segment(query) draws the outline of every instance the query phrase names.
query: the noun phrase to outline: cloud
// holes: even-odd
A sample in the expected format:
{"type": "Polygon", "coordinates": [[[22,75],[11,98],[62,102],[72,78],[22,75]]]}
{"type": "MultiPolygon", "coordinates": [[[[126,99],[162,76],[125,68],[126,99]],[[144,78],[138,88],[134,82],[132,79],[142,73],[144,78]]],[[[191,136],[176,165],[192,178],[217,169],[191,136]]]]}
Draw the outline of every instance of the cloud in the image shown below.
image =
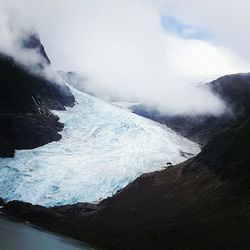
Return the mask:
{"type": "Polygon", "coordinates": [[[53,71],[48,62],[40,52],[37,48],[31,48],[24,45],[31,39],[31,36],[36,36],[39,40],[39,37],[37,33],[30,23],[25,20],[23,16],[19,16],[19,14],[15,9],[11,8],[6,4],[2,4],[0,7],[0,54],[9,56],[9,57],[13,58],[16,62],[20,64],[33,74],[37,74],[48,79],[50,81],[59,83],[63,81],[57,76],[56,71],[53,71]]]}
{"type": "Polygon", "coordinates": [[[250,38],[250,35],[248,31],[250,28],[250,15],[249,17],[250,2],[246,0],[231,1],[223,0],[218,1],[214,0],[205,1],[193,0],[183,0],[179,1],[171,0],[155,0],[154,4],[163,15],[172,15],[183,23],[187,23],[205,30],[213,36],[214,42],[222,44],[248,60],[250,56],[250,47],[248,42],[250,38]]]}
{"type": "MultiPolygon", "coordinates": [[[[227,25],[222,20],[217,23],[209,24],[212,18],[212,7],[216,6],[210,3],[202,4],[195,0],[178,2],[170,0],[162,1],[143,1],[139,0],[131,1],[110,0],[106,1],[91,0],[61,0],[47,1],[21,0],[10,5],[18,11],[19,15],[28,16],[34,26],[39,32],[54,66],[57,70],[73,70],[79,72],[88,79],[87,88],[104,98],[113,97],[143,102],[157,107],[162,112],[174,114],[192,114],[209,113],[220,114],[224,108],[223,102],[209,92],[197,87],[197,83],[207,81],[222,75],[248,70],[249,64],[241,58],[240,48],[224,39],[218,30],[225,30],[223,34],[232,40],[238,40],[229,35],[227,25]],[[190,34],[190,28],[197,27],[198,33],[207,32],[215,37],[214,41],[197,39],[193,36],[182,37],[162,26],[162,15],[173,17],[184,24],[182,30],[182,34],[190,34]]],[[[214,13],[217,18],[217,12],[221,12],[222,8],[214,13]]],[[[227,14],[222,13],[222,18],[227,14]]],[[[196,32],[192,29],[192,35],[196,32]]],[[[0,0],[3,3],[8,1],[0,0]]]]}

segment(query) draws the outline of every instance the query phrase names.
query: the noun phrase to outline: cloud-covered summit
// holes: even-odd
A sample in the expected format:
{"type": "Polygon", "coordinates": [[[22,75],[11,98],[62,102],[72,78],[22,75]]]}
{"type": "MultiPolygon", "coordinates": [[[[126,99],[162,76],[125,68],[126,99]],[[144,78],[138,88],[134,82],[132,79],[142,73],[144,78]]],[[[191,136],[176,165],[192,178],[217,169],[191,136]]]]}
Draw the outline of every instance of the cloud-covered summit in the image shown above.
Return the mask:
{"type": "MultiPolygon", "coordinates": [[[[174,16],[185,28],[196,27],[200,34],[204,31],[216,37],[216,28],[212,29],[206,22],[210,17],[211,3],[202,3],[195,9],[195,1],[191,1],[193,5],[187,5],[187,1],[176,2],[171,0],[161,1],[120,1],[78,0],[68,1],[64,0],[42,1],[21,0],[14,3],[8,3],[9,8],[14,8],[18,15],[28,17],[31,26],[35,26],[41,36],[55,69],[67,71],[71,70],[80,72],[87,80],[88,89],[107,99],[114,95],[122,99],[134,100],[152,105],[167,113],[178,114],[185,113],[192,114],[209,113],[220,114],[224,108],[224,103],[208,91],[204,91],[197,87],[197,83],[207,81],[222,75],[249,70],[249,64],[235,52],[232,46],[219,37],[213,41],[194,37],[183,37],[162,26],[162,16],[174,16]],[[208,5],[208,14],[204,14],[205,5],[208,5]],[[197,15],[200,7],[204,17],[197,15]]],[[[0,0],[2,7],[8,1],[0,0]]]]}

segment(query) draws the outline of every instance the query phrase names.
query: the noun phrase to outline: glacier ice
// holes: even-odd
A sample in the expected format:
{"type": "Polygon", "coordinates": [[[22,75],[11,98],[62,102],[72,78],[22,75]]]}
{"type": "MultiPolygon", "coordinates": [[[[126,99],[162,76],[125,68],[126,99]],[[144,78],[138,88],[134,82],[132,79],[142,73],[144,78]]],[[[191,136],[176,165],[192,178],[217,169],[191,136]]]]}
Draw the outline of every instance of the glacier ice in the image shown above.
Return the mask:
{"type": "Polygon", "coordinates": [[[79,202],[97,202],[107,197],[111,196],[143,173],[159,170],[166,166],[166,162],[179,163],[186,159],[182,152],[186,152],[195,155],[201,150],[198,145],[180,136],[170,129],[148,119],[142,117],[72,88],[73,93],[79,103],[65,111],[55,111],[65,125],[61,140],[32,150],[18,150],[14,159],[0,159],[0,196],[8,201],[17,200],[48,206],[72,204],[79,202]]]}

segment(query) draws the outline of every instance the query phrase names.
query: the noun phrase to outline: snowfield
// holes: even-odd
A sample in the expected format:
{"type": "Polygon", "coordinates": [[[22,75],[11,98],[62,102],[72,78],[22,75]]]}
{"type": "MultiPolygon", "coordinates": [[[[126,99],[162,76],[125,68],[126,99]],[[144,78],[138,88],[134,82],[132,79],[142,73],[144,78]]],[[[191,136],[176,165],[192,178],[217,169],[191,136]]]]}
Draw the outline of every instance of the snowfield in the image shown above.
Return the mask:
{"type": "Polygon", "coordinates": [[[79,103],[66,111],[54,112],[60,117],[60,121],[65,124],[61,140],[32,150],[25,150],[17,151],[14,159],[0,159],[0,196],[6,200],[18,200],[46,206],[51,206],[67,204],[73,204],[79,202],[90,202],[94,203],[112,195],[139,176],[145,173],[162,169],[168,161],[174,164],[179,163],[198,153],[200,149],[198,145],[178,135],[170,129],[157,123],[105,102],[101,100],[72,88],[73,93],[79,103]]]}

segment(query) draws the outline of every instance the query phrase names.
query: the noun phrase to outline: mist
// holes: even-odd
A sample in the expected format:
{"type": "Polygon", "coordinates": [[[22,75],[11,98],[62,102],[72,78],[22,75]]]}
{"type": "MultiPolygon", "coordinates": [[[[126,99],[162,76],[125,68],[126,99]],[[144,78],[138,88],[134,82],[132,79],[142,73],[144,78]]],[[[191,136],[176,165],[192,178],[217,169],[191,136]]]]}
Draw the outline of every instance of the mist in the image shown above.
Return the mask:
{"type": "Polygon", "coordinates": [[[37,48],[32,48],[24,44],[28,43],[32,36],[34,36],[39,39],[39,35],[36,30],[31,24],[31,23],[24,18],[16,9],[10,8],[6,5],[1,5],[0,8],[0,52],[3,56],[7,56],[13,59],[17,63],[23,67],[28,71],[33,74],[38,75],[45,78],[51,82],[62,83],[62,80],[57,74],[50,66],[48,61],[40,52],[37,48]]]}
{"type": "Polygon", "coordinates": [[[1,8],[0,50],[10,54],[25,65],[30,65],[38,60],[36,53],[27,52],[16,43],[19,39],[19,34],[35,29],[39,34],[55,70],[76,71],[85,79],[84,83],[88,90],[105,99],[109,100],[113,98],[140,102],[155,107],[164,114],[209,114],[220,115],[226,108],[224,102],[204,88],[200,88],[200,84],[204,83],[226,74],[249,71],[249,63],[242,55],[237,47],[222,40],[223,34],[218,35],[217,29],[205,24],[211,19],[209,10],[207,16],[203,9],[204,18],[197,14],[194,8],[195,0],[192,6],[188,5],[186,1],[177,5],[170,1],[118,1],[78,0],[68,1],[64,0],[42,1],[21,0],[13,4],[4,0],[0,0],[1,8]],[[214,39],[185,38],[172,32],[162,25],[161,20],[162,15],[170,15],[175,16],[185,23],[202,28],[206,32],[210,32],[214,39]],[[17,28],[8,31],[6,27],[8,16],[22,18],[17,28]],[[10,9],[18,14],[12,15],[10,9]]]}

